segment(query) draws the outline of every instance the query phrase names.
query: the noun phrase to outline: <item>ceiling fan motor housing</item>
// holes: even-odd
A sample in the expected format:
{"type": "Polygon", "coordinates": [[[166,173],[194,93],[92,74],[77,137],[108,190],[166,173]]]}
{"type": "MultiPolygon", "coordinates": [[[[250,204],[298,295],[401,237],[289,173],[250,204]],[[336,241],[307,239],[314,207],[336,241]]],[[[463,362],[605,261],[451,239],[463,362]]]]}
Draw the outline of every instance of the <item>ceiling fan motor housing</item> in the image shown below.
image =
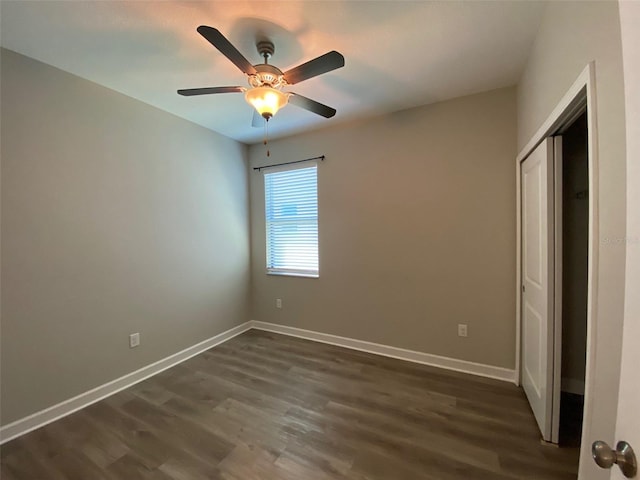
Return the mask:
{"type": "Polygon", "coordinates": [[[279,88],[285,85],[284,75],[282,71],[276,67],[268,64],[258,64],[254,66],[258,74],[248,76],[248,82],[252,87],[269,86],[273,88],[279,88]]]}

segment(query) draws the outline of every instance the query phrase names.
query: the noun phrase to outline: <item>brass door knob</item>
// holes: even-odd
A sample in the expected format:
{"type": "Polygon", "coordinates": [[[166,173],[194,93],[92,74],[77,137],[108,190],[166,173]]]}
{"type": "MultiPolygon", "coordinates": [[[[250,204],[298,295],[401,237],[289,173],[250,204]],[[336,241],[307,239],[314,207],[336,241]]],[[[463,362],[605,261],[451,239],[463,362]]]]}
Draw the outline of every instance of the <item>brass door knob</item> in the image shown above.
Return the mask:
{"type": "Polygon", "coordinates": [[[609,469],[616,463],[626,478],[634,478],[637,473],[637,461],[632,447],[626,441],[620,441],[616,446],[616,450],[613,450],[606,442],[600,441],[595,441],[592,446],[592,456],[597,465],[605,469],[609,469]]]}

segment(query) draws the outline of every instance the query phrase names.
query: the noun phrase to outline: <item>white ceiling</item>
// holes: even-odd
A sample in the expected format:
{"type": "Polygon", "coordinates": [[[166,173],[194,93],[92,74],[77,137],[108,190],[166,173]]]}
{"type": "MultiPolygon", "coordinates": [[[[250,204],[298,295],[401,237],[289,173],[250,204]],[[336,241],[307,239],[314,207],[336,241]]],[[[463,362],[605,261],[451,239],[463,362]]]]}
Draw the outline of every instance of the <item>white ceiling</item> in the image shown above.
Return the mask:
{"type": "Polygon", "coordinates": [[[275,43],[276,53],[269,62],[285,70],[334,49],[344,54],[347,66],[288,88],[339,110],[335,117],[327,120],[290,104],[269,122],[271,137],[275,138],[352,119],[361,118],[517,84],[545,7],[541,1],[282,1],[56,1],[2,0],[0,7],[0,39],[2,46],[85,78],[248,144],[262,140],[263,129],[251,127],[252,110],[240,93],[185,98],[176,94],[176,89],[246,84],[245,75],[195,31],[202,24],[218,28],[251,62],[262,63],[254,45],[257,37],[266,36],[275,43]]]}

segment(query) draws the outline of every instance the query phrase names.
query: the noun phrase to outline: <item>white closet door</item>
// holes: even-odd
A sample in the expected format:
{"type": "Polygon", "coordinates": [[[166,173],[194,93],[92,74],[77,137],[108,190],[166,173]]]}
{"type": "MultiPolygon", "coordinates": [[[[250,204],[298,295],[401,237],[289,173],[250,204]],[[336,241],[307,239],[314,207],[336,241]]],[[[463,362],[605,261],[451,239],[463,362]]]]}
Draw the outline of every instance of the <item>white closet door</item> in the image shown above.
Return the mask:
{"type": "Polygon", "coordinates": [[[554,166],[553,162],[554,142],[552,138],[548,138],[536,148],[522,164],[521,173],[522,213],[522,318],[522,384],[543,437],[547,441],[552,441],[554,358],[554,231],[553,178],[554,166]]]}

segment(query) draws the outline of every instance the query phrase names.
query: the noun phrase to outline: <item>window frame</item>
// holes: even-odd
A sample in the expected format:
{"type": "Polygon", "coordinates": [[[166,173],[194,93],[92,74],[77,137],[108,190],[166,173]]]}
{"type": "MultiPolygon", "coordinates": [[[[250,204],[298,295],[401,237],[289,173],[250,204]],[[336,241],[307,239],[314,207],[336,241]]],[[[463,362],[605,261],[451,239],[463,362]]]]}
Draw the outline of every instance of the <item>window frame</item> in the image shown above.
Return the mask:
{"type": "Polygon", "coordinates": [[[267,275],[301,277],[304,278],[319,278],[320,269],[319,228],[319,203],[318,180],[318,161],[310,161],[303,164],[268,167],[263,170],[263,177],[264,199],[265,203],[264,210],[265,232],[265,272],[267,275]],[[317,255],[318,259],[317,270],[306,270],[289,267],[269,267],[270,254],[269,231],[269,221],[267,217],[268,204],[267,199],[266,175],[275,173],[306,169],[315,168],[316,173],[315,177],[316,183],[316,230],[317,236],[316,243],[317,255]]]}

